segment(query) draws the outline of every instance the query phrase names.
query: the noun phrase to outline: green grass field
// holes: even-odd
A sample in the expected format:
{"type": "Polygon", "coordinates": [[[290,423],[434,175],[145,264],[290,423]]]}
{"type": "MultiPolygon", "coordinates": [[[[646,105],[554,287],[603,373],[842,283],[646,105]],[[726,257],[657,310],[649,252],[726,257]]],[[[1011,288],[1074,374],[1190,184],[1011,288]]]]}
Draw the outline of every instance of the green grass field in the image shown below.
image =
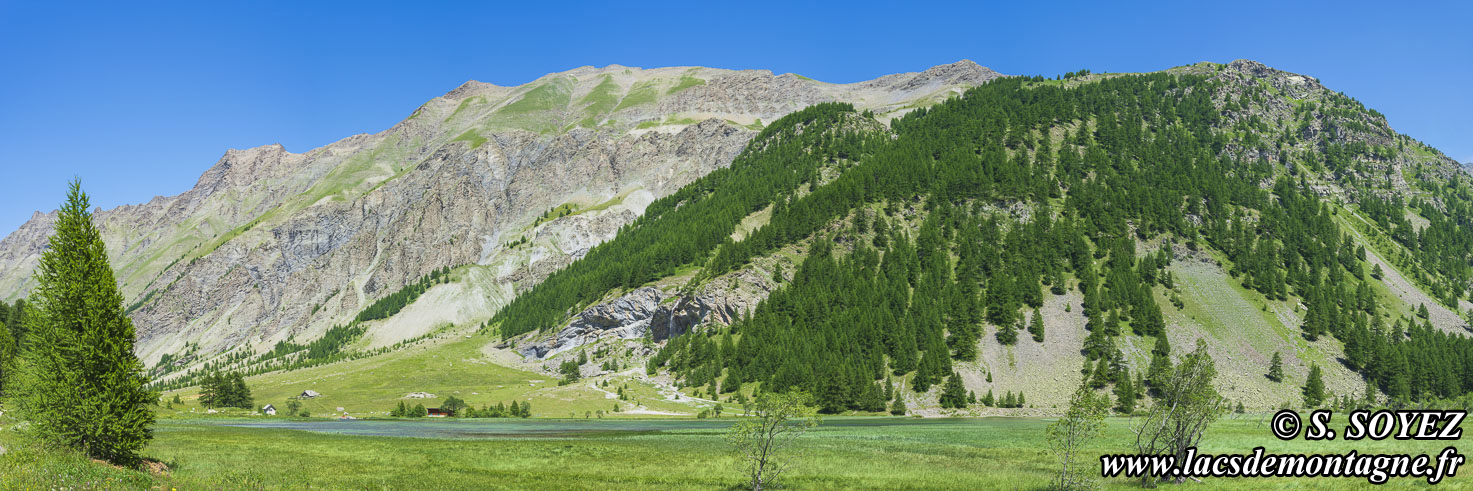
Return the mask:
{"type": "MultiPolygon", "coordinates": [[[[230,488],[279,489],[283,488],[548,489],[717,489],[738,487],[737,459],[722,437],[728,422],[686,419],[632,429],[629,420],[534,420],[364,422],[403,429],[411,435],[419,424],[494,430],[467,440],[378,436],[350,436],[292,430],[222,426],[235,420],[170,421],[160,424],[146,457],[165,463],[170,469],[164,476],[112,468],[63,452],[46,452],[27,447],[8,429],[0,432],[0,443],[14,450],[0,458],[0,488],[230,488]],[[531,435],[514,433],[520,424],[567,430],[531,435]]],[[[802,437],[789,455],[792,467],[785,477],[789,489],[1039,489],[1047,487],[1055,469],[1053,457],[1043,449],[1043,431],[1051,418],[930,419],[892,418],[837,418],[802,437]]],[[[1339,453],[1343,452],[1437,454],[1448,442],[1365,441],[1361,442],[1279,442],[1254,415],[1221,421],[1210,429],[1202,446],[1203,453],[1249,453],[1254,446],[1265,446],[1268,452],[1339,453]]],[[[1194,489],[1336,489],[1372,487],[1362,479],[1241,479],[1212,479],[1187,485],[1194,489]]],[[[1105,437],[1089,448],[1091,455],[1127,452],[1130,420],[1112,417],[1105,437]]],[[[1427,487],[1423,480],[1393,479],[1387,487],[1427,487]]],[[[1466,488],[1465,477],[1453,477],[1438,486],[1453,489],[1466,488]]],[[[1110,488],[1139,487],[1135,482],[1120,478],[1105,481],[1110,488]]]]}
{"type": "MultiPolygon", "coordinates": [[[[330,417],[341,413],[337,408],[355,416],[384,416],[402,400],[411,405],[421,403],[428,407],[437,407],[450,396],[455,396],[476,407],[514,401],[530,401],[534,417],[582,416],[599,411],[613,413],[616,406],[623,412],[641,409],[659,413],[695,414],[705,406],[688,400],[671,401],[655,387],[637,378],[634,373],[643,371],[643,364],[631,365],[631,358],[622,354],[616,357],[626,369],[616,373],[591,377],[570,385],[559,386],[557,375],[518,370],[487,362],[481,349],[499,341],[489,334],[467,334],[462,331],[441,333],[436,339],[381,355],[286,372],[275,372],[251,378],[250,383],[256,405],[272,404],[283,408],[287,399],[310,389],[320,393],[321,397],[301,401],[316,417],[330,417]],[[428,399],[403,399],[412,392],[429,392],[437,397],[428,399]],[[624,385],[631,400],[621,401],[611,394],[624,385]],[[594,386],[607,380],[608,388],[594,386]]],[[[197,404],[197,388],[163,393],[165,400],[180,394],[184,403],[161,413],[166,417],[195,417],[206,411],[197,404]]]]}

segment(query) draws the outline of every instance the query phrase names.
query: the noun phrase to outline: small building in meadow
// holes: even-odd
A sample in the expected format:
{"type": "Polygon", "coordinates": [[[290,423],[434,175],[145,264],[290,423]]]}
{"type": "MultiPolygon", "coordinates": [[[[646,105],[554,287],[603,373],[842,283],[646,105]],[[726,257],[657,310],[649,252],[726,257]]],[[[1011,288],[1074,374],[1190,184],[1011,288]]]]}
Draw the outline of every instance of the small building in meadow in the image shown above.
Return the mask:
{"type": "Polygon", "coordinates": [[[265,415],[272,416],[276,415],[277,411],[275,407],[270,404],[266,404],[268,405],[263,406],[261,410],[265,415]]]}
{"type": "Polygon", "coordinates": [[[452,410],[440,408],[427,408],[427,417],[454,417],[454,411],[452,410]]]}

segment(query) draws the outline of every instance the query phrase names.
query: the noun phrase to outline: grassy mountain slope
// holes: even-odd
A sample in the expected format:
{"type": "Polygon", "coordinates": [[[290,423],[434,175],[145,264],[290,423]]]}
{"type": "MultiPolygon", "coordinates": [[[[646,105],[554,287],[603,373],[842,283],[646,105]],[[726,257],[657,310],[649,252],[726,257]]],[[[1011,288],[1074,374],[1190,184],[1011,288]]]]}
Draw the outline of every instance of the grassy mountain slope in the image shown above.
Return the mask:
{"type": "MultiPolygon", "coordinates": [[[[871,411],[892,406],[887,383],[912,412],[939,414],[944,382],[955,376],[975,395],[1025,393],[1028,407],[1045,412],[1061,403],[1083,370],[1107,388],[1129,375],[1148,385],[1158,336],[1180,351],[1203,339],[1219,363],[1224,394],[1253,408],[1300,402],[1299,387],[1312,364],[1322,367],[1332,393],[1362,398],[1369,380],[1374,398],[1406,400],[1459,396],[1467,390],[1463,311],[1467,309],[1469,181],[1451,160],[1390,128],[1378,113],[1305,77],[1242,61],[1226,65],[1198,64],[1155,74],[1095,74],[1059,80],[1024,78],[996,81],[943,104],[893,119],[841,105],[820,105],[771,122],[731,164],[651,203],[633,224],[481,322],[474,315],[444,329],[454,341],[428,343],[423,353],[454,353],[462,361],[523,368],[522,377],[555,380],[554,366],[580,353],[594,356],[582,370],[596,382],[632,383],[652,391],[681,387],[684,399],[652,410],[687,413],[759,388],[815,391],[831,411],[871,411]],[[515,346],[555,337],[573,314],[649,285],[667,293],[669,301],[725,291],[767,297],[759,307],[666,343],[602,337],[547,360],[519,357],[515,346]],[[1264,376],[1274,352],[1286,360],[1283,383],[1264,376]],[[1032,339],[1033,311],[1043,320],[1043,341],[1032,339]],[[608,373],[596,367],[616,357],[623,370],[608,373]]],[[[269,396],[285,395],[340,372],[333,388],[368,410],[387,410],[404,392],[459,390],[460,368],[416,367],[435,376],[382,382],[365,373],[374,357],[319,367],[310,378],[293,379],[292,372],[259,378],[269,396]]],[[[558,411],[585,407],[575,385],[560,389],[534,388],[515,394],[558,411]]],[[[619,107],[612,76],[567,100],[592,108],[619,107]]],[[[972,405],[963,411],[1016,411],[972,405]]]]}

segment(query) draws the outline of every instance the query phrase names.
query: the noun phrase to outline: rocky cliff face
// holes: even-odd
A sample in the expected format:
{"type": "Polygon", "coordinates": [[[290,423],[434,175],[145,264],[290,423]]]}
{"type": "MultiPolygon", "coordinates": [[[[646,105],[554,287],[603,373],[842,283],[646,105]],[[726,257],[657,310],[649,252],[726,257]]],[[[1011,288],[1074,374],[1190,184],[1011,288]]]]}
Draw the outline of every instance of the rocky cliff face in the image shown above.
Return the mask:
{"type": "MultiPolygon", "coordinates": [[[[916,73],[891,75],[855,84],[828,84],[789,74],[692,68],[586,67],[547,76],[517,88],[470,82],[419,107],[408,119],[381,133],[355,136],[303,153],[292,153],[278,145],[229,151],[186,193],[96,213],[138,331],[140,351],[147,364],[194,341],[205,356],[235,349],[258,349],[287,338],[310,339],[332,325],[346,322],[365,306],[438,267],[464,267],[472,284],[460,294],[435,297],[450,314],[421,322],[384,322],[371,327],[374,344],[383,345],[424,332],[431,322],[473,322],[489,316],[514,295],[585,253],[641,214],[648,202],[730,162],[763,123],[817,102],[846,101],[891,117],[999,76],[992,71],[965,60],[916,73]]],[[[52,214],[40,213],[0,242],[0,299],[25,296],[32,271],[51,231],[52,214]]],[[[686,316],[734,315],[697,297],[650,308],[648,291],[628,300],[632,310],[660,325],[662,308],[669,311],[665,329],[687,329],[686,316]]],[[[606,329],[609,313],[585,312],[583,330],[606,329]]]]}
{"type": "Polygon", "coordinates": [[[519,343],[518,352],[527,357],[546,358],[606,338],[633,339],[646,338],[658,342],[686,333],[701,325],[711,323],[728,324],[755,307],[775,286],[751,270],[743,270],[709,283],[696,292],[669,291],[653,287],[640,288],[612,300],[592,306],[574,316],[569,325],[548,337],[533,332],[527,342],[519,343]]]}

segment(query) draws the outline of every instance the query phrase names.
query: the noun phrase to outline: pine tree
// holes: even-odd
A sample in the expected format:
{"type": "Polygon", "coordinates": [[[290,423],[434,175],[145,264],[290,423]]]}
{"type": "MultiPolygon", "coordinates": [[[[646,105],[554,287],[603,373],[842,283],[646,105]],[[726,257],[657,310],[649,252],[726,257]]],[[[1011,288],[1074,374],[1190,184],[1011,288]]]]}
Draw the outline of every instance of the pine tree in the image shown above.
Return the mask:
{"type": "Polygon", "coordinates": [[[1107,349],[1110,343],[1110,337],[1105,334],[1105,330],[1101,323],[1095,321],[1101,317],[1097,314],[1087,318],[1086,329],[1090,329],[1089,333],[1083,341],[1083,350],[1085,351],[1086,361],[1093,361],[1099,359],[1107,349]]]}
{"type": "Polygon", "coordinates": [[[922,369],[917,371],[917,374],[911,379],[911,385],[913,390],[918,393],[924,393],[929,391],[933,383],[929,375],[929,370],[922,369]]]}
{"type": "Polygon", "coordinates": [[[1103,331],[1106,336],[1114,337],[1120,335],[1120,327],[1121,321],[1120,314],[1121,310],[1112,308],[1106,316],[1106,318],[1103,331]]]}
{"type": "Polygon", "coordinates": [[[1015,327],[1010,321],[1001,325],[995,335],[996,338],[999,343],[1006,346],[1010,346],[1016,344],[1017,340],[1017,333],[1015,327]]]}
{"type": "Polygon", "coordinates": [[[254,400],[249,389],[244,380],[243,376],[238,372],[232,374],[231,381],[232,407],[247,409],[252,409],[254,406],[254,400]]]}
{"type": "Polygon", "coordinates": [[[855,406],[856,409],[869,412],[883,412],[885,408],[886,399],[884,398],[883,391],[877,384],[865,382],[861,383],[855,406]]]}
{"type": "Polygon", "coordinates": [[[815,401],[823,413],[836,414],[846,409],[849,398],[849,389],[839,375],[838,368],[830,365],[826,374],[820,379],[820,388],[815,401]]]}
{"type": "Polygon", "coordinates": [[[906,415],[907,409],[902,397],[896,397],[892,405],[890,410],[891,414],[898,416],[906,415]]]}
{"type": "Polygon", "coordinates": [[[24,299],[18,299],[10,308],[4,323],[7,327],[11,337],[14,341],[16,350],[14,353],[13,363],[18,363],[19,359],[23,354],[27,341],[27,334],[28,330],[26,321],[29,316],[29,312],[33,309],[24,299]]]}
{"type": "Polygon", "coordinates": [[[920,394],[929,391],[931,386],[939,382],[939,369],[945,361],[949,360],[945,350],[934,345],[931,349],[926,350],[921,359],[916,375],[912,380],[913,389],[920,394]]]}
{"type": "Polygon", "coordinates": [[[219,377],[218,373],[212,372],[203,377],[200,384],[200,393],[198,399],[201,406],[207,408],[215,407],[219,399],[219,394],[217,394],[219,387],[218,379],[219,377]]]}
{"type": "Polygon", "coordinates": [[[134,352],[134,327],[124,312],[124,305],[99,232],[92,220],[89,199],[77,181],[73,181],[55,224],[55,230],[34,274],[35,284],[29,298],[37,307],[26,319],[30,340],[25,343],[15,400],[36,437],[43,442],[75,448],[92,457],[127,466],[138,462],[138,453],[151,439],[154,414],[147,406],[159,397],[144,387],[148,381],[134,352]]]}
{"type": "Polygon", "coordinates": [[[989,389],[986,395],[981,398],[981,401],[984,406],[991,407],[996,404],[996,400],[993,393],[991,389],[989,389]]]}
{"type": "Polygon", "coordinates": [[[1127,369],[1124,374],[1117,383],[1114,391],[1117,399],[1116,410],[1123,414],[1130,414],[1134,412],[1137,396],[1136,389],[1134,385],[1127,369]]]}
{"type": "Polygon", "coordinates": [[[1113,382],[1113,373],[1108,365],[1109,360],[1105,358],[1101,358],[1093,372],[1088,384],[1091,389],[1101,389],[1113,382]]]}
{"type": "Polygon", "coordinates": [[[960,409],[966,407],[966,390],[958,373],[953,372],[949,378],[945,385],[939,401],[943,408],[953,408],[960,409]]]}
{"type": "Polygon", "coordinates": [[[1325,387],[1322,378],[1321,368],[1316,364],[1312,364],[1305,386],[1302,389],[1305,404],[1307,408],[1315,408],[1320,406],[1323,402],[1325,398],[1325,387]]]}
{"type": "Polygon", "coordinates": [[[1157,336],[1152,352],[1152,356],[1146,377],[1146,383],[1153,394],[1158,393],[1162,385],[1170,375],[1172,367],[1170,359],[1170,347],[1165,334],[1157,336]]]}
{"type": "Polygon", "coordinates": [[[1281,356],[1279,352],[1275,352],[1272,356],[1269,369],[1267,374],[1267,378],[1275,382],[1282,382],[1283,378],[1283,369],[1281,356]]]}
{"type": "Polygon", "coordinates": [[[236,398],[232,381],[232,374],[217,374],[212,380],[213,386],[210,390],[214,395],[212,403],[216,407],[234,407],[236,404],[236,398]]]}
{"type": "Polygon", "coordinates": [[[740,376],[740,371],[733,369],[727,370],[727,376],[721,385],[721,393],[730,393],[739,391],[743,382],[740,376]]]}
{"type": "Polygon", "coordinates": [[[890,364],[894,375],[903,375],[915,369],[917,365],[917,353],[918,349],[914,333],[909,329],[903,329],[899,336],[899,342],[895,352],[890,361],[890,364]]]}
{"type": "Polygon", "coordinates": [[[5,395],[7,379],[11,376],[14,356],[16,351],[16,344],[9,330],[5,325],[3,319],[8,315],[8,307],[2,302],[0,302],[0,307],[7,307],[4,312],[0,312],[0,398],[5,395]]]}
{"type": "Polygon", "coordinates": [[[1042,343],[1045,339],[1044,322],[1039,309],[1034,309],[1031,318],[1028,330],[1032,335],[1034,341],[1042,343]]]}

